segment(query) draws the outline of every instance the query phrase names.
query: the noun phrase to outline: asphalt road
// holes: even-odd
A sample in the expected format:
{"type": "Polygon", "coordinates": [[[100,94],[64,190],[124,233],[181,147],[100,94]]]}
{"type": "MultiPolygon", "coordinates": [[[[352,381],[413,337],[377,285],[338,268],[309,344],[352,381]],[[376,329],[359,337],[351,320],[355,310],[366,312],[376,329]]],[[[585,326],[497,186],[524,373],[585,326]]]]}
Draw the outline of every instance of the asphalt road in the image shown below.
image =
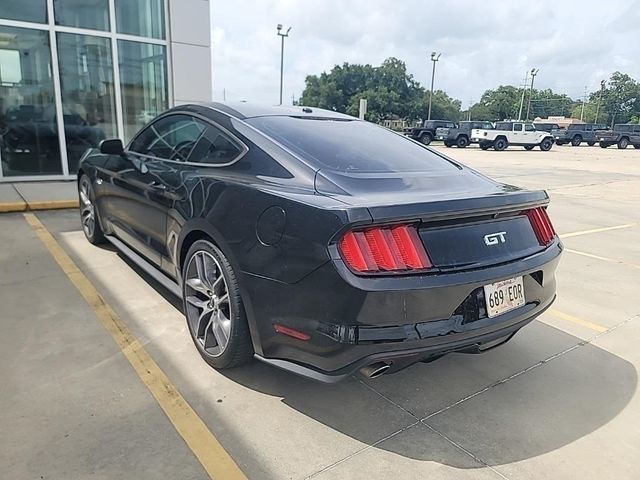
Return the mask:
{"type": "Polygon", "coordinates": [[[454,354],[432,363],[415,365],[397,374],[369,380],[356,376],[338,385],[317,384],[257,363],[223,373],[214,371],[202,361],[192,345],[178,301],[111,249],[94,247],[84,240],[75,211],[49,211],[36,216],[80,271],[63,270],[39,234],[22,214],[0,214],[0,410],[0,477],[10,479],[148,478],[201,479],[212,473],[197,455],[203,451],[216,461],[228,454],[249,479],[353,479],[418,478],[441,479],[637,478],[640,467],[640,394],[638,388],[640,325],[640,151],[556,146],[549,153],[515,148],[502,152],[435,147],[502,182],[550,191],[550,215],[566,246],[558,274],[558,299],[553,308],[502,347],[482,355],[454,354]],[[99,293],[136,342],[124,347],[115,342],[120,334],[105,330],[105,312],[87,300],[86,289],[99,293]],[[166,375],[168,395],[153,390],[154,366],[149,369],[151,380],[132,363],[131,347],[166,375]],[[211,438],[179,428],[180,397],[193,411],[187,422],[199,419],[211,438]],[[88,279],[82,290],[78,287],[79,277],[88,279]],[[224,448],[216,451],[212,438],[224,448]]]}

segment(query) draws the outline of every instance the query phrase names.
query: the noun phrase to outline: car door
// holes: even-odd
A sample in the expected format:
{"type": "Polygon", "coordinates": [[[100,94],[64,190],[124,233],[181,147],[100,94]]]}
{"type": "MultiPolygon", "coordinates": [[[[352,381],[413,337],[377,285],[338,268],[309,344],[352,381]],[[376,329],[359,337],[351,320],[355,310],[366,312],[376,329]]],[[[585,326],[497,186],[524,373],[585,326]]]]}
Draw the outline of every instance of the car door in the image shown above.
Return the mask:
{"type": "Polygon", "coordinates": [[[537,143],[537,138],[542,136],[542,132],[536,132],[534,125],[528,123],[524,125],[523,137],[522,142],[528,144],[537,143]]]}
{"type": "Polygon", "coordinates": [[[142,130],[130,144],[123,155],[113,159],[109,169],[112,173],[112,193],[109,202],[109,220],[117,236],[159,267],[167,251],[167,213],[179,194],[176,187],[176,165],[188,157],[204,130],[205,124],[188,115],[172,114],[160,118],[142,130]]]}
{"type": "Polygon", "coordinates": [[[514,123],[511,131],[508,135],[508,139],[509,143],[518,144],[523,143],[523,123],[514,123]]]}

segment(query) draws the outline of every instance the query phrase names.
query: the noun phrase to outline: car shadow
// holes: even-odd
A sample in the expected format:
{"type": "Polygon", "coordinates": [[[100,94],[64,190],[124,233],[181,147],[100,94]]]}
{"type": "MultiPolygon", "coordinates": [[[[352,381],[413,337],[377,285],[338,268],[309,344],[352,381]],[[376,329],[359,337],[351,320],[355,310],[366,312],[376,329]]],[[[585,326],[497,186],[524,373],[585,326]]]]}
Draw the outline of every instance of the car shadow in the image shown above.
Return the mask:
{"type": "MultiPolygon", "coordinates": [[[[428,418],[426,423],[487,462],[492,467],[536,457],[572,443],[602,427],[619,414],[631,400],[637,385],[637,371],[630,362],[590,344],[585,344],[542,365],[428,418]]],[[[243,386],[270,395],[280,397],[286,405],[343,434],[370,445],[384,437],[370,425],[381,422],[379,409],[372,409],[371,414],[367,414],[367,405],[354,398],[368,393],[359,374],[337,385],[325,385],[301,378],[254,361],[250,366],[219,372],[243,386]]],[[[418,404],[429,399],[430,385],[434,378],[447,380],[449,385],[470,383],[478,368],[492,369],[493,361],[476,360],[476,369],[465,372],[455,366],[468,355],[454,354],[429,364],[416,364],[394,375],[385,376],[385,394],[388,412],[398,408],[395,404],[418,404]],[[394,391],[403,393],[396,397],[394,391]]],[[[424,461],[433,461],[464,469],[482,467],[472,462],[457,449],[443,449],[425,442],[415,442],[415,436],[377,443],[374,448],[386,450],[401,456],[424,461]]],[[[551,334],[568,335],[549,326],[551,334]]],[[[480,391],[483,387],[466,392],[461,398],[480,391]]],[[[373,390],[377,390],[375,381],[366,380],[373,390]]],[[[493,357],[500,357],[498,348],[493,357]]]]}

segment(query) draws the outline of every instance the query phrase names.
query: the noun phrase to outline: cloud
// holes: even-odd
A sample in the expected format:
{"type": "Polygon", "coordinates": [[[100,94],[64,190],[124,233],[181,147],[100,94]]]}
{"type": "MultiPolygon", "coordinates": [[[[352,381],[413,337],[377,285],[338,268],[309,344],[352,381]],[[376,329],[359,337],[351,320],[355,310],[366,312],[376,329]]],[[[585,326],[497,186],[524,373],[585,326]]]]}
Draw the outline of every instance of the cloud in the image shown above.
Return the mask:
{"type": "Polygon", "coordinates": [[[430,82],[430,51],[443,52],[437,65],[436,86],[466,104],[471,100],[477,101],[484,90],[503,84],[521,85],[526,71],[534,67],[541,71],[536,78],[536,87],[553,89],[576,98],[582,95],[586,85],[590,91],[598,89],[600,80],[619,69],[640,80],[640,67],[635,50],[640,34],[640,11],[633,0],[565,2],[538,0],[533,2],[477,1],[422,2],[417,0],[396,1],[380,0],[297,0],[276,0],[246,1],[212,0],[212,35],[214,63],[214,93],[216,100],[221,100],[224,90],[227,100],[244,100],[277,103],[279,92],[280,58],[280,39],[276,34],[276,25],[293,26],[285,46],[284,104],[301,95],[307,75],[318,74],[344,62],[378,65],[387,57],[394,56],[405,61],[411,74],[425,86],[430,82]]]}

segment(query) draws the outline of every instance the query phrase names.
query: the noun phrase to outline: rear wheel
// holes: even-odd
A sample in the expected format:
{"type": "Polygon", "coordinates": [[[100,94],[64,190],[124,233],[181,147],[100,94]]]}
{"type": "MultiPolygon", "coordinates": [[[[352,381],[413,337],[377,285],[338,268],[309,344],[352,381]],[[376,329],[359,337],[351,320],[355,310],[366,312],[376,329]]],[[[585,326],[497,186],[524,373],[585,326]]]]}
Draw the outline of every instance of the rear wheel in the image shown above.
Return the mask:
{"type": "Polygon", "coordinates": [[[469,141],[467,137],[465,136],[461,136],[456,140],[456,144],[458,148],[465,148],[468,144],[469,146],[469,141]]]}
{"type": "Polygon", "coordinates": [[[506,149],[508,145],[508,143],[506,139],[502,137],[500,137],[494,141],[493,147],[495,151],[502,151],[506,149]]]}
{"type": "Polygon", "coordinates": [[[525,150],[529,151],[533,149],[534,147],[534,145],[526,145],[524,146],[525,150]]]}
{"type": "Polygon", "coordinates": [[[596,142],[592,141],[588,142],[587,141],[587,145],[591,147],[595,145],[596,142]]]}
{"type": "Polygon", "coordinates": [[[207,240],[198,240],[192,245],[187,254],[183,270],[183,304],[189,330],[198,351],[205,361],[214,368],[221,369],[235,367],[249,362],[253,355],[253,351],[249,329],[235,273],[228,260],[218,248],[207,240]]]}
{"type": "Polygon", "coordinates": [[[610,144],[605,142],[600,142],[599,145],[601,148],[606,148],[610,146],[610,144]]]}
{"type": "Polygon", "coordinates": [[[576,135],[572,138],[571,143],[571,145],[574,146],[578,146],[580,145],[582,141],[582,137],[580,135],[576,135]]]}
{"type": "Polygon", "coordinates": [[[98,217],[98,211],[95,202],[95,197],[93,191],[92,183],[90,179],[87,175],[82,175],[78,184],[79,201],[81,221],[83,231],[88,241],[93,244],[98,244],[103,243],[105,239],[98,217]]]}
{"type": "Polygon", "coordinates": [[[426,145],[430,145],[431,141],[432,143],[433,138],[430,133],[425,133],[421,135],[420,139],[419,139],[422,144],[426,145]]]}
{"type": "Polygon", "coordinates": [[[617,146],[620,149],[626,149],[629,144],[629,141],[625,136],[618,141],[617,146]]]}
{"type": "Polygon", "coordinates": [[[549,138],[547,138],[543,140],[540,145],[540,149],[543,151],[548,151],[552,148],[553,144],[553,141],[549,138]]]}

